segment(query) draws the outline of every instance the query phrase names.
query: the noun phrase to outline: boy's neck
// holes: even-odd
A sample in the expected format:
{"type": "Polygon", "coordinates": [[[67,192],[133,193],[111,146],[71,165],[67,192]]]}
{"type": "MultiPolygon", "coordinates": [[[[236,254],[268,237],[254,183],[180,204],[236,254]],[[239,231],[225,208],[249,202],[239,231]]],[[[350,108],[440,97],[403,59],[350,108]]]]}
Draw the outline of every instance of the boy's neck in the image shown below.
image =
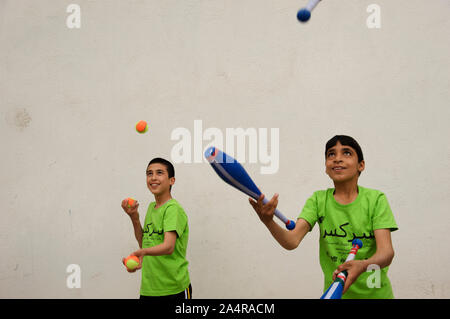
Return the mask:
{"type": "Polygon", "coordinates": [[[171,193],[170,192],[168,193],[158,195],[154,195],[156,204],[155,207],[156,208],[160,207],[161,206],[171,199],[172,199],[171,193]]]}
{"type": "Polygon", "coordinates": [[[333,183],[335,184],[334,197],[339,203],[344,204],[348,204],[352,202],[357,198],[358,194],[358,186],[357,181],[351,181],[353,182],[341,183],[333,183]]]}

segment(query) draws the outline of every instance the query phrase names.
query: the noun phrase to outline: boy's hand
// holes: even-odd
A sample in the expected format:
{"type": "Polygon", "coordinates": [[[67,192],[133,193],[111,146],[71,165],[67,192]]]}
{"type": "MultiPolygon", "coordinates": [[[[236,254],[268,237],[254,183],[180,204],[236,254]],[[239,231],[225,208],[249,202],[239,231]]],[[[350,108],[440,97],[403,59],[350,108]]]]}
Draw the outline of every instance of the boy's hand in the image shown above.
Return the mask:
{"type": "Polygon", "coordinates": [[[334,271],[333,276],[333,281],[335,280],[337,275],[341,272],[345,270],[347,271],[347,276],[344,287],[343,291],[343,295],[348,289],[357,279],[366,269],[366,267],[363,260],[352,260],[342,264],[334,271]]]}
{"type": "MultiPolygon", "coordinates": [[[[139,261],[139,265],[135,268],[136,269],[130,270],[126,267],[126,268],[129,273],[133,273],[142,268],[142,261],[143,255],[139,254],[139,251],[138,251],[131,254],[130,255],[130,256],[134,256],[138,257],[139,261]]],[[[125,259],[127,258],[122,258],[122,262],[125,266],[125,259]]]]}
{"type": "Polygon", "coordinates": [[[121,204],[122,207],[125,212],[126,213],[131,217],[137,216],[138,214],[138,210],[139,204],[136,199],[133,204],[129,207],[128,204],[128,199],[124,199],[121,204]]]}
{"type": "Polygon", "coordinates": [[[256,202],[253,199],[249,198],[249,202],[255,211],[258,215],[260,219],[264,224],[268,224],[272,219],[273,221],[273,216],[278,203],[278,194],[275,194],[270,201],[265,204],[263,204],[264,195],[262,193],[256,202]]]}

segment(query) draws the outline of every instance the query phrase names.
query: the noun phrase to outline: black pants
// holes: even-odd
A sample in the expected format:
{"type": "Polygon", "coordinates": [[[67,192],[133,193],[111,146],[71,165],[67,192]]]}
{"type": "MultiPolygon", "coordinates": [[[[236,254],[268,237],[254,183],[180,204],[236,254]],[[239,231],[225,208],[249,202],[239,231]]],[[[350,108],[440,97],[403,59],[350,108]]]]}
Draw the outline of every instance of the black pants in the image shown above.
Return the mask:
{"type": "Polygon", "coordinates": [[[150,300],[161,299],[175,300],[186,299],[192,299],[192,288],[191,283],[188,288],[181,292],[177,294],[172,295],[160,296],[146,296],[140,295],[140,300],[147,300],[152,299],[150,300]]]}

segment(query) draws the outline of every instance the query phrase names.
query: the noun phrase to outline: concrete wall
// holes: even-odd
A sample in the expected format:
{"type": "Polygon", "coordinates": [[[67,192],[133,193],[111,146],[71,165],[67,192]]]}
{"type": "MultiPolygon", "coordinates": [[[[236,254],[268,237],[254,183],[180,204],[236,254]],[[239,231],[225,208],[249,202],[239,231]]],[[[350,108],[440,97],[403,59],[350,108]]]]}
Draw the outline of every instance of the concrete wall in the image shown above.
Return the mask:
{"type": "MultiPolygon", "coordinates": [[[[305,26],[296,21],[296,11],[308,1],[228,0],[112,1],[0,0],[0,140],[2,151],[0,171],[0,298],[137,298],[141,273],[130,275],[124,270],[120,259],[137,248],[130,222],[119,205],[122,199],[131,195],[139,200],[142,221],[152,197],[145,184],[145,171],[148,161],[157,155],[171,159],[178,140],[171,138],[181,127],[191,134],[191,161],[175,164],[177,180],[172,193],[188,212],[191,232],[188,255],[195,298],[319,298],[323,277],[318,258],[318,228],[309,234],[297,250],[286,252],[276,243],[251,209],[246,197],[219,180],[208,164],[195,160],[210,141],[200,135],[211,127],[222,133],[225,146],[227,129],[274,129],[280,133],[270,147],[279,166],[270,174],[261,173],[262,157],[255,162],[245,159],[243,164],[267,196],[279,192],[279,209],[292,218],[297,217],[307,198],[316,190],[333,186],[325,172],[323,154],[325,142],[335,134],[347,134],[357,138],[363,149],[367,165],[359,184],[385,191],[400,229],[392,235],[396,256],[389,271],[396,298],[450,298],[450,283],[448,272],[450,169],[449,125],[450,5],[449,0],[359,0],[321,1],[305,26]],[[67,288],[67,266],[73,264],[81,266],[81,288],[67,288]],[[368,28],[372,13],[366,10],[374,3],[380,7],[381,28],[368,28]],[[69,28],[74,12],[66,9],[74,2],[81,8],[81,28],[69,28]],[[138,120],[147,120],[150,124],[147,134],[137,134],[133,127],[138,120]]],[[[251,147],[260,147],[253,143],[246,147],[249,156],[251,147]]]]}

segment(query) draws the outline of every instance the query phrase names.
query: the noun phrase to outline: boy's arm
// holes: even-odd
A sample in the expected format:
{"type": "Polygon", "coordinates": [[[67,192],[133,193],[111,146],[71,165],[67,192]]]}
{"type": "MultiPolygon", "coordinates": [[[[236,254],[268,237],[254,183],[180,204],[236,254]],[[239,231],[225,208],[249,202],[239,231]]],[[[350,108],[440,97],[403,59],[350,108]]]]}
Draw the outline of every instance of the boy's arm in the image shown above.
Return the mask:
{"type": "Polygon", "coordinates": [[[310,229],[310,225],[306,220],[302,219],[298,219],[296,225],[294,229],[289,231],[284,229],[276,223],[273,219],[274,212],[277,206],[278,202],[278,194],[275,194],[271,200],[267,204],[263,204],[264,195],[261,195],[256,202],[249,197],[249,201],[251,205],[258,215],[260,219],[265,225],[271,233],[272,235],[282,247],[288,250],[292,250],[296,248],[310,229]]]}
{"type": "Polygon", "coordinates": [[[134,230],[135,237],[138,242],[140,248],[142,248],[142,240],[143,232],[142,227],[141,225],[138,210],[139,204],[136,200],[129,208],[128,204],[128,200],[124,198],[121,205],[126,214],[130,217],[134,230]]]}
{"type": "Polygon", "coordinates": [[[148,256],[154,256],[169,255],[173,253],[175,246],[177,237],[177,233],[174,231],[168,231],[164,233],[164,242],[158,245],[152,247],[141,249],[133,253],[133,255],[135,255],[139,257],[148,256]]]}
{"type": "Polygon", "coordinates": [[[394,251],[391,238],[391,233],[390,229],[378,229],[374,231],[377,248],[376,253],[370,258],[366,260],[363,260],[363,264],[366,272],[369,265],[375,264],[379,266],[381,270],[391,264],[394,257],[394,251]]]}
{"type": "Polygon", "coordinates": [[[374,255],[368,259],[364,260],[355,260],[347,262],[339,266],[333,274],[333,281],[337,274],[342,271],[347,270],[348,274],[345,284],[344,288],[343,293],[345,293],[352,283],[358,278],[360,274],[366,271],[369,265],[376,265],[380,267],[380,269],[384,268],[390,265],[394,257],[394,251],[391,238],[391,233],[390,229],[378,229],[374,230],[374,234],[376,242],[377,249],[374,255]]]}
{"type": "MultiPolygon", "coordinates": [[[[131,256],[135,256],[139,258],[139,264],[136,268],[132,270],[128,270],[128,272],[133,273],[138,270],[142,268],[142,261],[144,256],[156,256],[169,255],[173,253],[175,246],[177,237],[177,233],[174,231],[168,231],[164,233],[164,242],[158,245],[151,247],[142,249],[142,248],[130,254],[131,256]]],[[[125,257],[122,260],[123,264],[125,261],[125,257]]]]}
{"type": "Polygon", "coordinates": [[[135,237],[138,242],[139,246],[139,248],[143,248],[142,247],[143,229],[142,228],[139,216],[139,214],[137,214],[135,215],[130,217],[133,225],[135,237]]]}

